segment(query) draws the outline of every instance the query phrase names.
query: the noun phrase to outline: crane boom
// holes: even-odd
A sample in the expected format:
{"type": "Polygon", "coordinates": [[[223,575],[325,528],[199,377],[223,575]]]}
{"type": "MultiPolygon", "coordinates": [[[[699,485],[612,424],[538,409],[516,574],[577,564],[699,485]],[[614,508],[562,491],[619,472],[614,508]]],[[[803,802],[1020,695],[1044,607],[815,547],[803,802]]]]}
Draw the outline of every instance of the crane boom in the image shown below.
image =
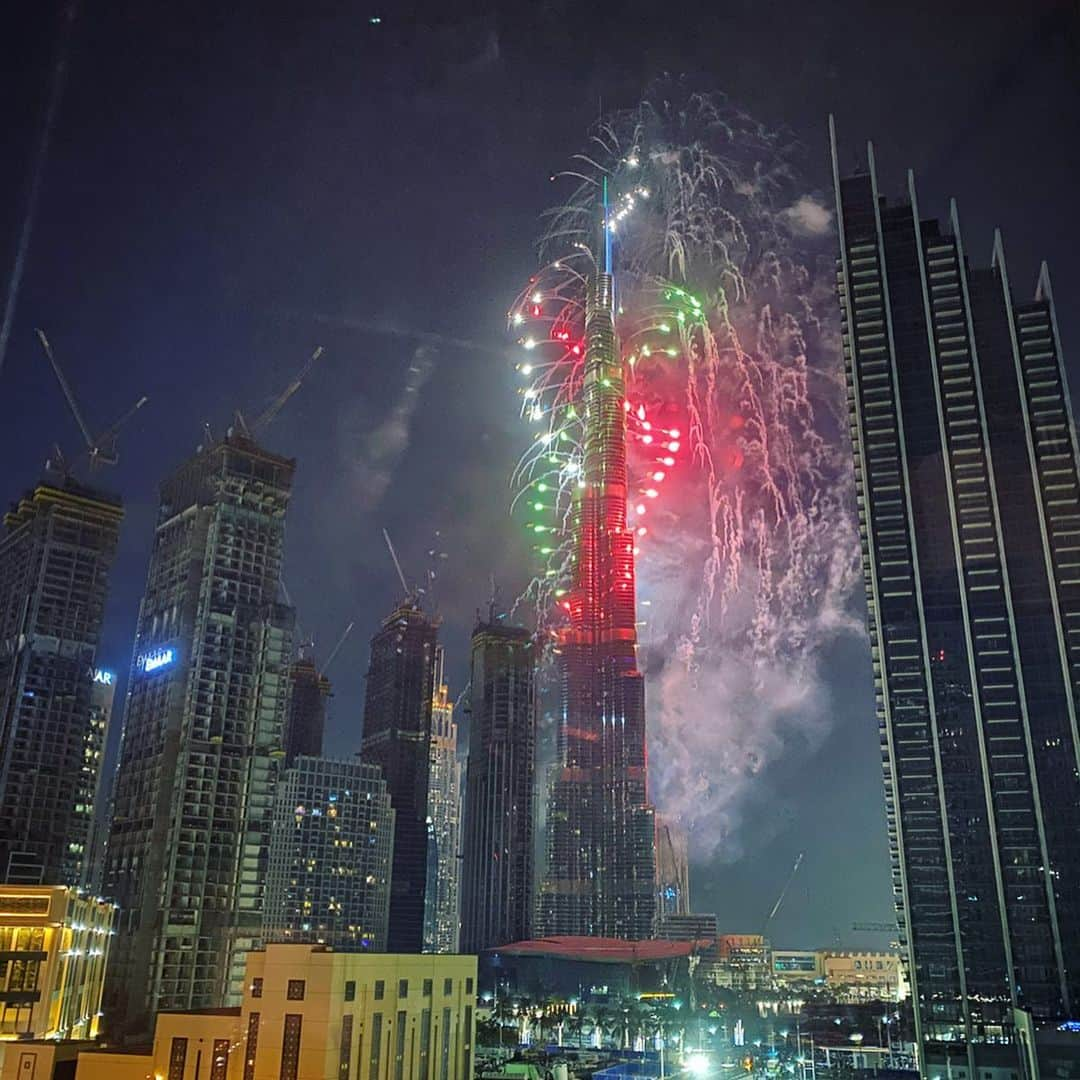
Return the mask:
{"type": "Polygon", "coordinates": [[[400,563],[387,530],[383,528],[383,534],[400,581],[407,598],[411,597],[412,593],[407,583],[400,563]]]}
{"type": "Polygon", "coordinates": [[[256,437],[270,425],[290,398],[299,390],[303,381],[310,371],[314,363],[323,353],[323,346],[317,346],[303,367],[277,398],[254,422],[249,429],[252,437],[256,437]]]}
{"type": "Polygon", "coordinates": [[[88,449],[92,454],[95,450],[95,442],[82,415],[72,389],[61,366],[56,359],[50,344],[43,330],[36,327],[36,333],[46,355],[49,360],[66,400],[86,443],[88,449]]]}
{"type": "Polygon", "coordinates": [[[322,674],[325,675],[328,669],[335,659],[355,625],[354,621],[350,621],[328,656],[322,668],[322,674]]]}
{"type": "MultiPolygon", "coordinates": [[[[80,410],[72,388],[63,369],[56,358],[49,341],[42,329],[37,328],[36,333],[43,349],[52,367],[69,407],[84,438],[91,468],[104,464],[114,465],[119,461],[116,446],[116,438],[119,431],[127,421],[147,403],[148,399],[145,395],[141,397],[118,419],[98,436],[93,436],[80,410]]],[[[58,454],[58,459],[63,460],[63,454],[58,454]]]]}

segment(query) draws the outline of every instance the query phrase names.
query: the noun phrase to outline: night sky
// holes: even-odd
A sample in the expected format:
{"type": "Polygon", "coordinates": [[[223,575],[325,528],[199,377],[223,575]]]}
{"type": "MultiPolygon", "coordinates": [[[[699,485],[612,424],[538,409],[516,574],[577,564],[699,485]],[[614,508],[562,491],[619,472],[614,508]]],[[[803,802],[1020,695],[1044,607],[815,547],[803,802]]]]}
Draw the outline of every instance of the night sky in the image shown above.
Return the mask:
{"type": "MultiPolygon", "coordinates": [[[[142,393],[151,401],[121,435],[121,462],[104,481],[124,497],[127,515],[113,579],[101,663],[126,670],[156,510],[156,484],[200,442],[204,421],[221,433],[236,408],[259,414],[319,343],[327,353],[264,440],[299,463],[288,527],[286,586],[323,657],[348,621],[357,628],[336,662],[328,751],[345,754],[358,748],[368,636],[401,593],[380,533],[388,528],[411,578],[423,575],[431,547],[445,552],[437,592],[454,695],[464,687],[469,629],[495,574],[504,598],[518,593],[531,565],[524,540],[507,517],[509,471],[530,437],[519,420],[505,311],[533,267],[539,213],[554,199],[549,174],[562,167],[601,108],[630,106],[661,72],[688,73],[776,128],[786,124],[805,144],[808,187],[831,205],[825,120],[835,113],[848,171],[873,138],[884,192],[899,195],[914,168],[924,215],[943,215],[956,195],[969,252],[988,260],[994,225],[1002,228],[1015,290],[1030,292],[1040,259],[1049,261],[1073,385],[1080,342],[1076,177],[1080,171],[1080,11],[1075,3],[785,3],[739,0],[701,5],[538,2],[510,5],[210,4],[83,0],[70,35],[69,65],[0,389],[0,498],[7,502],[33,482],[54,440],[74,452],[79,437],[32,332],[45,327],[96,430],[106,426],[142,393]]],[[[852,933],[850,923],[890,919],[891,903],[869,652],[864,641],[841,639],[828,659],[833,702],[832,730],[812,751],[796,742],[762,780],[770,821],[750,824],[740,859],[693,868],[694,908],[719,911],[723,930],[758,931],[799,850],[807,859],[771,931],[777,945],[881,945],[889,936],[852,933]]],[[[30,171],[61,31],[61,6],[42,2],[7,17],[0,45],[4,123],[0,133],[0,288],[5,289],[27,203],[30,171]]]]}

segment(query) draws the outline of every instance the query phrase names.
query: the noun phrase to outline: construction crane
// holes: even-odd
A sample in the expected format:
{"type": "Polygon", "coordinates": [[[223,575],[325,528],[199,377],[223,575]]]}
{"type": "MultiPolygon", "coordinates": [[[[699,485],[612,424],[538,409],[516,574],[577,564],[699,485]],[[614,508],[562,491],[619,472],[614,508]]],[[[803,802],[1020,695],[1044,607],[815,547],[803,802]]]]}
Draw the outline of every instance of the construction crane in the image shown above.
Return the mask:
{"type": "Polygon", "coordinates": [[[350,621],[343,632],[328,656],[322,667],[321,674],[325,676],[327,671],[339,653],[346,640],[349,636],[355,624],[355,621],[350,621]]]}
{"type": "Polygon", "coordinates": [[[406,601],[410,603],[416,603],[417,597],[417,590],[409,587],[387,529],[383,528],[382,532],[400,582],[405,594],[406,601]]]}
{"type": "Polygon", "coordinates": [[[888,933],[896,933],[897,927],[895,923],[881,922],[857,922],[852,923],[851,930],[859,932],[888,933]]]}
{"type": "Polygon", "coordinates": [[[291,397],[297,392],[314,364],[325,351],[321,345],[317,346],[305,364],[285,388],[260,416],[249,425],[238,409],[235,414],[236,423],[245,434],[254,439],[258,438],[271,424],[291,397]]]}
{"type": "MultiPolygon", "coordinates": [[[[119,431],[130,418],[145,405],[148,399],[145,395],[139,398],[119,419],[97,436],[92,434],[83,416],[73,391],[63,369],[56,358],[48,338],[42,329],[36,328],[36,333],[43,350],[50,363],[64,396],[86,444],[86,450],[91,471],[100,466],[117,464],[119,459],[116,442],[119,431]]],[[[54,448],[55,463],[65,475],[70,475],[71,467],[57,444],[54,448]]]]}
{"type": "Polygon", "coordinates": [[[766,935],[773,919],[778,912],[804,859],[805,852],[799,852],[796,858],[794,864],[784,885],[765,921],[762,930],[762,936],[766,935]]]}

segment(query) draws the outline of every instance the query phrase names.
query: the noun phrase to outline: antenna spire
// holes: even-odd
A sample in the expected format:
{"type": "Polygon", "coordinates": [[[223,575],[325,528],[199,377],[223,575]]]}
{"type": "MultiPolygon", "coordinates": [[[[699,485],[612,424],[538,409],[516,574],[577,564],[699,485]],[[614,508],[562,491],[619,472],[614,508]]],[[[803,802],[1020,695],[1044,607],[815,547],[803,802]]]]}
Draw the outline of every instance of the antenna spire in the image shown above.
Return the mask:
{"type": "Polygon", "coordinates": [[[612,273],[612,235],[610,225],[610,214],[607,177],[605,176],[602,182],[604,253],[604,271],[607,275],[612,273]]]}

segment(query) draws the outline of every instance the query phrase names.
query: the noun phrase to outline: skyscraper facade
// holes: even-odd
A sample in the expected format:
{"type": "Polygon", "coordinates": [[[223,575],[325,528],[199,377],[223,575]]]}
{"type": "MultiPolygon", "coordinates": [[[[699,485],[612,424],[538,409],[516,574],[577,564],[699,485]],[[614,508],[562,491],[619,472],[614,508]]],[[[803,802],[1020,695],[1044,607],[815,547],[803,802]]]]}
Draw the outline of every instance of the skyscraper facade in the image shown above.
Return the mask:
{"type": "Polygon", "coordinates": [[[318,669],[313,659],[302,656],[293,662],[289,672],[290,690],[288,719],[285,738],[286,761],[290,764],[300,755],[315,757],[321,756],[322,752],[328,699],[331,695],[331,683],[318,669]]]}
{"type": "Polygon", "coordinates": [[[558,761],[552,775],[547,823],[547,865],[539,902],[540,922],[546,933],[645,939],[652,935],[656,907],[654,813],[647,793],[644,685],[636,660],[634,535],[627,525],[627,479],[624,375],[614,330],[613,277],[599,272],[588,296],[585,331],[586,347],[581,407],[584,418],[584,458],[574,520],[576,549],[575,580],[566,601],[570,624],[560,632],[556,649],[563,702],[558,731],[558,761]]]}
{"type": "Polygon", "coordinates": [[[454,704],[450,699],[448,686],[444,680],[444,652],[441,646],[436,648],[435,693],[433,700],[428,803],[428,869],[425,907],[424,952],[457,953],[459,944],[461,856],[460,845],[461,791],[461,767],[457,753],[457,725],[454,719],[454,704]]]}
{"type": "Polygon", "coordinates": [[[113,1031],[149,1032],[149,1015],[157,1010],[223,1006],[240,1000],[245,956],[260,938],[275,785],[282,761],[294,624],[293,610],[277,602],[286,518],[295,462],[267,452],[246,436],[232,434],[201,450],[163,484],[147,582],[139,614],[104,877],[106,893],[122,907],[107,996],[113,1031]]]}
{"type": "Polygon", "coordinates": [[[366,763],[301,756],[283,772],[277,788],[272,839],[270,845],[263,924],[265,940],[327,944],[338,951],[386,950],[394,824],[394,814],[380,768],[366,763]]]}
{"type": "Polygon", "coordinates": [[[871,147],[868,172],[840,177],[833,146],[840,245],[838,274],[863,553],[898,919],[914,999],[924,1073],[985,1078],[1018,1073],[1018,1030],[1075,1016],[1080,1000],[1080,746],[1076,728],[1080,671],[1080,489],[1076,439],[1047,271],[1044,267],[1033,299],[1014,298],[999,236],[989,268],[970,265],[953,205],[948,225],[921,219],[912,177],[907,200],[891,206],[880,196],[871,147]]]}
{"type": "Polygon", "coordinates": [[[83,885],[89,872],[88,850],[108,719],[100,707],[97,656],[110,568],[114,558],[123,514],[119,499],[50,472],[38,485],[19,500],[4,517],[5,534],[0,542],[0,881],[28,884],[83,885]]]}
{"type": "Polygon", "coordinates": [[[469,954],[531,937],[535,891],[534,859],[536,730],[535,655],[531,632],[492,619],[478,624],[473,632],[471,651],[471,706],[463,849],[462,949],[469,954]]]}
{"type": "Polygon", "coordinates": [[[438,624],[409,598],[393,611],[372,639],[366,690],[361,758],[382,768],[395,814],[395,832],[387,951],[418,954],[423,948],[428,856],[428,805],[435,670],[438,624]]]}

